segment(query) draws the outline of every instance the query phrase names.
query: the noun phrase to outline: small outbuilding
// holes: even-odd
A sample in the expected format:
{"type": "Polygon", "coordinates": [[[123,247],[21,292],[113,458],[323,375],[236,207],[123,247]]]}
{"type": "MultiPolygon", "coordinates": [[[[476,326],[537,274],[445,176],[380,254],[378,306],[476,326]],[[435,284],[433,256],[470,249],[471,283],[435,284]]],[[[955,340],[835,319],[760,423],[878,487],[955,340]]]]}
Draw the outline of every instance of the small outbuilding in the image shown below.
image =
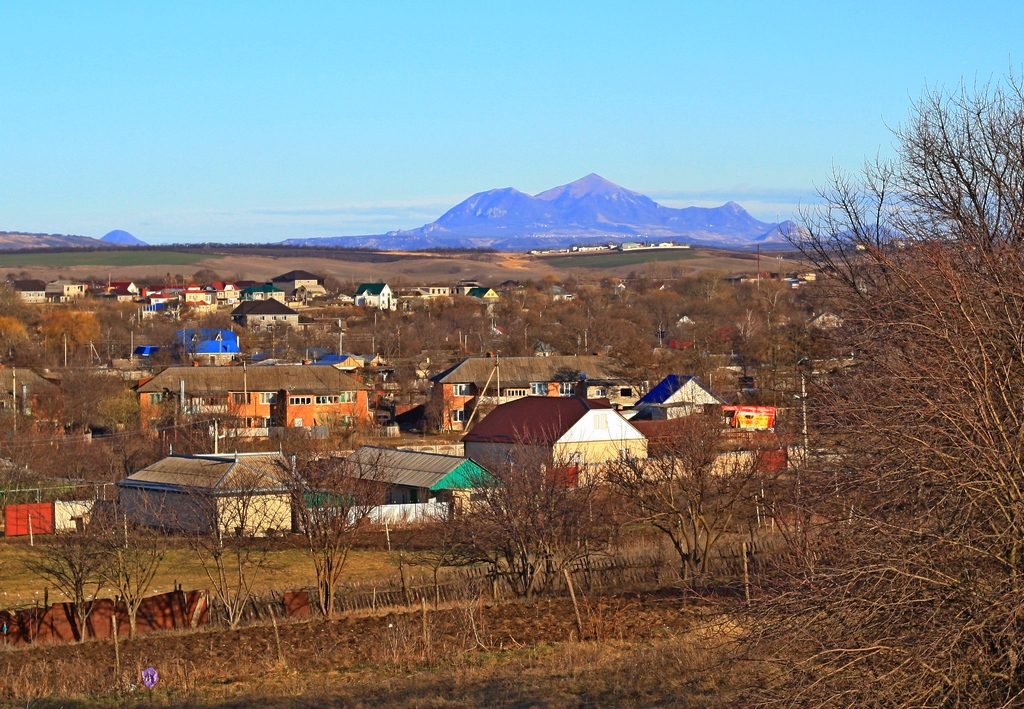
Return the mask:
{"type": "Polygon", "coordinates": [[[171,455],[118,482],[121,513],[135,523],[161,529],[171,533],[208,534],[215,531],[232,536],[263,536],[292,529],[291,495],[288,483],[292,473],[291,463],[280,453],[241,453],[202,455],[171,455]]]}

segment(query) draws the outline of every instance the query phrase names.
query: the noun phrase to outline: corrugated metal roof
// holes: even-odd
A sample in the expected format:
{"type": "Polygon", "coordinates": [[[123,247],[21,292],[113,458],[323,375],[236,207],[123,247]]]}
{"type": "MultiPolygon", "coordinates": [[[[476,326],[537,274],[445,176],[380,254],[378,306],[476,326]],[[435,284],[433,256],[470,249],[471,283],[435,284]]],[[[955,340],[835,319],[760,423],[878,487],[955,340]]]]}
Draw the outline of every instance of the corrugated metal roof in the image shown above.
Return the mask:
{"type": "Polygon", "coordinates": [[[302,365],[274,365],[247,368],[237,367],[169,367],[137,388],[139,392],[179,392],[179,381],[185,381],[186,396],[222,395],[228,392],[257,391],[275,392],[283,389],[291,393],[332,394],[342,391],[368,390],[367,386],[350,376],[332,367],[317,367],[302,365]]]}
{"type": "Polygon", "coordinates": [[[530,444],[549,444],[558,441],[591,409],[612,409],[606,400],[591,400],[578,397],[554,397],[530,396],[499,405],[474,427],[462,440],[470,442],[492,442],[530,444]]]}
{"type": "MultiPolygon", "coordinates": [[[[528,387],[532,382],[562,381],[558,377],[565,376],[567,380],[576,381],[580,374],[589,379],[616,379],[613,362],[607,358],[595,356],[567,356],[527,357],[474,357],[465,359],[452,367],[432,377],[431,381],[442,383],[472,383],[482,387],[491,375],[496,365],[499,367],[502,386],[528,387]]],[[[491,381],[496,384],[497,375],[491,381]]]]}
{"type": "Polygon", "coordinates": [[[119,482],[122,487],[198,489],[220,494],[242,491],[257,491],[264,492],[285,490],[291,468],[286,458],[279,453],[208,455],[172,455],[148,466],[119,482]]]}
{"type": "MultiPolygon", "coordinates": [[[[407,451],[371,446],[363,446],[351,454],[347,459],[350,463],[366,468],[376,468],[379,472],[381,480],[390,484],[421,488],[440,489],[438,485],[448,476],[467,464],[482,471],[473,461],[466,457],[411,451],[407,451]]],[[[459,487],[464,486],[464,481],[460,481],[459,487]]],[[[456,476],[462,478],[467,476],[456,476]]]]}
{"type": "Polygon", "coordinates": [[[655,405],[663,403],[685,386],[692,381],[707,393],[724,404],[725,401],[712,392],[698,377],[673,374],[669,374],[637,402],[636,409],[646,405],[655,405]]]}

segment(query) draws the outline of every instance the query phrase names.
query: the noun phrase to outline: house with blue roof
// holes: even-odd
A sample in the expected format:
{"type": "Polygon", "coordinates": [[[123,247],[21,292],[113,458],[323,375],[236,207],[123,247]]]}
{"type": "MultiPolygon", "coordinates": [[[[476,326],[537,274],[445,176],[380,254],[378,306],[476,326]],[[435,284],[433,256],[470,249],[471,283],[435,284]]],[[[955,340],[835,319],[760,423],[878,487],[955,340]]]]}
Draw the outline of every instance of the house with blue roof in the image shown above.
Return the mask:
{"type": "Polygon", "coordinates": [[[240,354],[240,350],[237,336],[232,330],[199,328],[186,328],[175,333],[175,343],[183,354],[191,360],[205,364],[223,364],[231,360],[240,354]]]}
{"type": "Polygon", "coordinates": [[[633,406],[636,411],[635,420],[664,420],[678,418],[703,411],[705,406],[719,406],[728,404],[696,376],[669,374],[633,406]]]}

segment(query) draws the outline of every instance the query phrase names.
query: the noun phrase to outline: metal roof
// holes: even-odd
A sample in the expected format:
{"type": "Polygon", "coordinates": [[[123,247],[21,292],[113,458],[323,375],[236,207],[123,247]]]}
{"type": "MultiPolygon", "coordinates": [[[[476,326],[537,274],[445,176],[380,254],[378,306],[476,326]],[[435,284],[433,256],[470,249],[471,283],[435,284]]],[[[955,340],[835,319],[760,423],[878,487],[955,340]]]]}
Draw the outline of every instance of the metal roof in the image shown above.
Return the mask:
{"type": "Polygon", "coordinates": [[[328,395],[343,391],[368,390],[367,386],[356,379],[332,367],[317,367],[302,365],[273,365],[254,367],[171,367],[164,370],[138,387],[139,393],[150,393],[167,391],[178,392],[180,387],[179,381],[185,381],[186,396],[222,395],[231,392],[256,391],[274,392],[284,390],[291,393],[328,395]]]}
{"type": "MultiPolygon", "coordinates": [[[[473,383],[481,387],[487,382],[497,365],[502,386],[528,387],[532,382],[562,381],[561,376],[567,381],[576,381],[580,378],[616,379],[613,362],[607,358],[596,356],[563,356],[535,357],[526,356],[522,357],[475,357],[467,358],[450,368],[431,377],[431,381],[442,383],[473,383]]],[[[497,376],[490,378],[493,384],[497,385],[497,376]]]]}
{"type": "MultiPolygon", "coordinates": [[[[413,451],[408,451],[372,446],[362,446],[351,454],[346,460],[363,468],[374,468],[379,471],[381,481],[396,485],[420,488],[441,489],[450,489],[441,482],[464,465],[485,472],[474,461],[465,457],[413,451]]],[[[466,480],[451,480],[458,487],[465,487],[466,480]]],[[[460,478],[467,476],[454,476],[460,478]]]]}
{"type": "Polygon", "coordinates": [[[364,283],[360,285],[355,294],[357,296],[361,294],[378,296],[376,295],[381,295],[386,285],[385,283],[364,283]]]}
{"type": "Polygon", "coordinates": [[[696,376],[688,376],[673,374],[669,374],[637,402],[636,409],[646,405],[656,405],[665,403],[668,399],[685,386],[692,381],[709,395],[723,404],[726,403],[696,376]]]}
{"type": "Polygon", "coordinates": [[[139,488],[186,491],[190,490],[203,491],[213,494],[227,494],[245,492],[286,492],[291,466],[281,453],[235,453],[220,455],[172,455],[154,463],[118,482],[118,486],[139,488]]]}
{"type": "Polygon", "coordinates": [[[477,424],[472,429],[462,440],[468,442],[492,442],[526,444],[549,444],[557,442],[591,409],[612,409],[607,400],[584,399],[579,397],[557,397],[529,396],[499,405],[477,424]]]}

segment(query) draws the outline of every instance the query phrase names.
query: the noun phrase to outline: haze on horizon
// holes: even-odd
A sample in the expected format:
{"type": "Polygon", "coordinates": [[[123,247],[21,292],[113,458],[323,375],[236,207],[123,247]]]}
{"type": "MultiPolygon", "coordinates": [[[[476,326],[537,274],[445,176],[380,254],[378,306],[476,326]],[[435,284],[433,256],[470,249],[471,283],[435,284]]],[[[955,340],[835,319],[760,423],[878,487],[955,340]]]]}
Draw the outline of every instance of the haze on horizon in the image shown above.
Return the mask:
{"type": "Polygon", "coordinates": [[[928,87],[981,83],[1015,68],[1024,5],[996,1],[971,12],[947,2],[867,3],[840,9],[808,3],[592,3],[494,5],[381,3],[354,7],[325,7],[311,3],[115,7],[102,4],[0,6],[7,41],[0,71],[0,230],[100,235],[121,228],[150,243],[174,241],[275,241],[290,238],[378,233],[421,226],[475,192],[509,186],[533,194],[594,172],[668,206],[716,206],[733,199],[763,221],[791,219],[836,166],[856,170],[866,157],[891,151],[890,128],[905,118],[912,100],[928,87]]]}

